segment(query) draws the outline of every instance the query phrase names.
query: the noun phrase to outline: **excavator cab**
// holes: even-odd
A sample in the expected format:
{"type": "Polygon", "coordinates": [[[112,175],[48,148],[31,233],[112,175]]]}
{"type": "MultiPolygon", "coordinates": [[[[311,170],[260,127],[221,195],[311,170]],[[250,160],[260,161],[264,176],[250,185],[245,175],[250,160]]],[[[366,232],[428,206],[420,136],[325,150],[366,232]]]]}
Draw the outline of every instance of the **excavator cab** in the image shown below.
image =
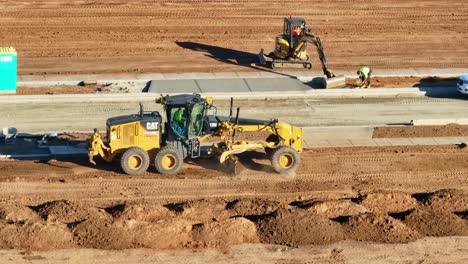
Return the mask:
{"type": "MultiPolygon", "coordinates": [[[[288,38],[289,42],[289,52],[293,52],[292,48],[298,45],[301,36],[308,31],[306,24],[306,21],[302,18],[298,18],[294,17],[296,18],[285,18],[284,21],[284,25],[283,36],[288,38]]],[[[305,44],[303,48],[305,51],[305,44]]]]}
{"type": "MultiPolygon", "coordinates": [[[[304,67],[309,67],[313,66],[309,63],[309,57],[306,52],[306,46],[305,42],[296,52],[295,48],[301,44],[301,39],[307,31],[308,33],[306,22],[303,18],[296,17],[292,18],[285,18],[284,23],[283,34],[277,36],[276,38],[274,56],[279,59],[292,62],[295,61],[299,61],[303,63],[304,67]]],[[[277,66],[276,62],[271,64],[273,67],[277,66]]]]}

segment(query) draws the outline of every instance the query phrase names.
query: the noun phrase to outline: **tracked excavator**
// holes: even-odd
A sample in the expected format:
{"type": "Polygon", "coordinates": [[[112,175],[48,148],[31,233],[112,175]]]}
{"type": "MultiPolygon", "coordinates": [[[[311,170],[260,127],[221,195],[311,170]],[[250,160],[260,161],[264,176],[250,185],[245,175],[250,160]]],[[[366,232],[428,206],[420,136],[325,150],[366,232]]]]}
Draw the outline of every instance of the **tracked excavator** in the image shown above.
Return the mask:
{"type": "Polygon", "coordinates": [[[119,159],[122,170],[129,175],[139,175],[146,172],[151,163],[159,173],[167,175],[176,174],[181,168],[184,160],[195,159],[205,156],[212,158],[232,173],[238,173],[239,162],[236,155],[249,151],[257,151],[264,152],[271,163],[273,169],[278,173],[282,174],[294,172],[299,165],[303,144],[302,129],[276,120],[262,120],[239,118],[239,107],[235,116],[233,116],[233,100],[231,99],[230,116],[218,116],[216,108],[211,97],[204,98],[197,94],[185,94],[170,96],[162,96],[156,99],[156,103],[162,104],[165,112],[165,123],[160,112],[146,112],[140,103],[140,112],[136,114],[109,118],[107,122],[106,141],[96,128],[88,143],[88,156],[91,163],[96,164],[93,158],[98,155],[108,162],[119,159]],[[258,138],[254,140],[240,140],[238,135],[247,132],[259,135],[270,134],[265,138],[258,138]]]}
{"type": "Polygon", "coordinates": [[[258,55],[260,65],[270,65],[273,69],[287,67],[293,65],[301,65],[307,69],[312,69],[312,63],[306,49],[308,43],[309,43],[315,46],[320,60],[323,72],[327,79],[324,88],[326,88],[328,83],[332,83],[342,85],[346,84],[344,76],[336,76],[332,71],[328,69],[326,55],[320,38],[311,34],[310,35],[311,29],[307,27],[305,19],[297,17],[292,17],[288,18],[284,18],[284,22],[283,33],[276,37],[275,46],[275,50],[267,55],[265,54],[263,48],[258,55]]]}

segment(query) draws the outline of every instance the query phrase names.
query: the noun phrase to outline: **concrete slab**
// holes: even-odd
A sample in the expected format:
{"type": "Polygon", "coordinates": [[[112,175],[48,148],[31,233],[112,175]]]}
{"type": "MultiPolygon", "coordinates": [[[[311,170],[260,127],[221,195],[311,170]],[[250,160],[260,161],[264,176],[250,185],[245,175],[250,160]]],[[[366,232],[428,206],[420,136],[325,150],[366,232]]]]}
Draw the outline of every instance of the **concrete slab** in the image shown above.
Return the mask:
{"type": "Polygon", "coordinates": [[[386,138],[374,138],[372,139],[374,143],[378,146],[386,146],[391,145],[387,140],[386,138]]]}
{"type": "Polygon", "coordinates": [[[332,127],[307,127],[303,128],[303,133],[316,140],[329,139],[338,140],[344,138],[354,140],[352,139],[356,139],[363,140],[372,139],[373,127],[369,126],[334,126],[332,127]]]}
{"type": "Polygon", "coordinates": [[[202,92],[196,81],[192,79],[183,80],[181,79],[179,80],[152,80],[147,92],[162,94],[171,93],[200,93],[202,92]]]}
{"type": "Polygon", "coordinates": [[[387,138],[387,140],[390,144],[392,146],[399,146],[414,145],[414,143],[408,138],[387,138]]]}
{"type": "Polygon", "coordinates": [[[345,138],[336,139],[336,138],[334,139],[330,139],[326,140],[330,143],[330,146],[337,147],[352,147],[354,146],[349,139],[345,138]]]}
{"type": "Polygon", "coordinates": [[[251,92],[247,84],[244,79],[205,79],[195,80],[203,93],[222,93],[243,92],[251,92]]]}
{"type": "Polygon", "coordinates": [[[459,144],[463,142],[456,137],[434,137],[434,139],[438,144],[443,145],[447,144],[448,145],[455,144],[459,144]]]}
{"type": "Polygon", "coordinates": [[[142,73],[144,74],[140,74],[137,76],[137,80],[148,80],[146,81],[153,80],[162,80],[164,79],[164,75],[160,73],[142,73]]]}
{"type": "Polygon", "coordinates": [[[290,78],[247,78],[246,81],[252,92],[264,92],[285,91],[283,92],[292,91],[306,91],[312,89],[305,85],[300,81],[296,79],[290,78]]]}
{"type": "Polygon", "coordinates": [[[213,77],[216,78],[223,78],[228,79],[235,78],[239,78],[238,74],[235,72],[220,72],[216,73],[217,72],[213,73],[213,77]]]}
{"type": "Polygon", "coordinates": [[[353,146],[377,146],[377,144],[371,139],[349,139],[349,140],[353,146]]]}
{"type": "Polygon", "coordinates": [[[423,119],[411,120],[411,124],[414,126],[418,126],[437,125],[445,125],[449,124],[454,123],[462,125],[468,125],[468,118],[446,118],[444,119],[423,119]]]}
{"type": "Polygon", "coordinates": [[[415,145],[435,145],[438,143],[433,139],[435,138],[409,138],[410,141],[415,145]]]}
{"type": "Polygon", "coordinates": [[[333,147],[330,144],[330,142],[326,140],[314,140],[306,139],[308,140],[304,140],[306,147],[310,148],[315,147],[333,147]]]}

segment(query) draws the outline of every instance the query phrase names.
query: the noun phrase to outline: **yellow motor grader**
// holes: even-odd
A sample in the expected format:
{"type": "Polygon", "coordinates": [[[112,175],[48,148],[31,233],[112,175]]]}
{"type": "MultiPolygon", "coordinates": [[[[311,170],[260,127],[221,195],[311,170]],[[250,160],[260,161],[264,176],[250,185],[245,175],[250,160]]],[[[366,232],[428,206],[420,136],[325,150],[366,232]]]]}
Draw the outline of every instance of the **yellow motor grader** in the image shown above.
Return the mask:
{"type": "Polygon", "coordinates": [[[156,99],[156,103],[162,104],[165,112],[165,123],[159,112],[146,112],[140,103],[140,110],[138,114],[114,117],[107,119],[106,141],[102,139],[96,128],[88,144],[89,161],[94,164],[93,156],[99,156],[109,163],[119,157],[122,170],[129,175],[138,175],[144,173],[152,163],[159,173],[168,175],[175,174],[180,170],[184,159],[193,159],[198,158],[205,154],[216,157],[220,164],[228,164],[235,171],[232,165],[236,165],[236,155],[248,151],[264,151],[270,160],[274,170],[280,174],[293,172],[299,165],[303,146],[302,129],[276,120],[269,121],[239,118],[239,107],[235,117],[232,117],[233,101],[231,98],[230,116],[216,116],[217,110],[211,97],[202,98],[199,94],[182,94],[184,95],[163,96],[156,99]],[[269,136],[264,139],[248,141],[237,139],[239,134],[245,132],[262,132],[269,132],[269,136]],[[202,145],[210,138],[221,138],[218,142],[206,146],[202,145]]]}

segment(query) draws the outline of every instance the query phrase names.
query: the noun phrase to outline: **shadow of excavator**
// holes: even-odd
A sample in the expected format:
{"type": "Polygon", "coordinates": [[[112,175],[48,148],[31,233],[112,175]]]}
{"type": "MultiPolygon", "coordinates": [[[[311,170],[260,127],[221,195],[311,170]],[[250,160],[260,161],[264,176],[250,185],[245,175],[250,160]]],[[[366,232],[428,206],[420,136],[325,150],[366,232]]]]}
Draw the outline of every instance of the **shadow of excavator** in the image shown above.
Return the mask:
{"type": "Polygon", "coordinates": [[[206,53],[205,56],[224,63],[234,65],[241,66],[261,71],[273,73],[279,75],[297,79],[296,77],[288,74],[273,71],[273,70],[259,64],[258,58],[258,54],[216,46],[193,42],[176,42],[177,45],[185,49],[189,49],[195,51],[202,52],[206,53]]]}
{"type": "Polygon", "coordinates": [[[242,51],[215,46],[192,42],[176,42],[177,45],[185,49],[189,49],[195,51],[201,52],[205,52],[207,57],[213,58],[215,60],[229,64],[237,65],[242,66],[263,70],[262,68],[254,67],[258,60],[257,54],[242,51]]]}

